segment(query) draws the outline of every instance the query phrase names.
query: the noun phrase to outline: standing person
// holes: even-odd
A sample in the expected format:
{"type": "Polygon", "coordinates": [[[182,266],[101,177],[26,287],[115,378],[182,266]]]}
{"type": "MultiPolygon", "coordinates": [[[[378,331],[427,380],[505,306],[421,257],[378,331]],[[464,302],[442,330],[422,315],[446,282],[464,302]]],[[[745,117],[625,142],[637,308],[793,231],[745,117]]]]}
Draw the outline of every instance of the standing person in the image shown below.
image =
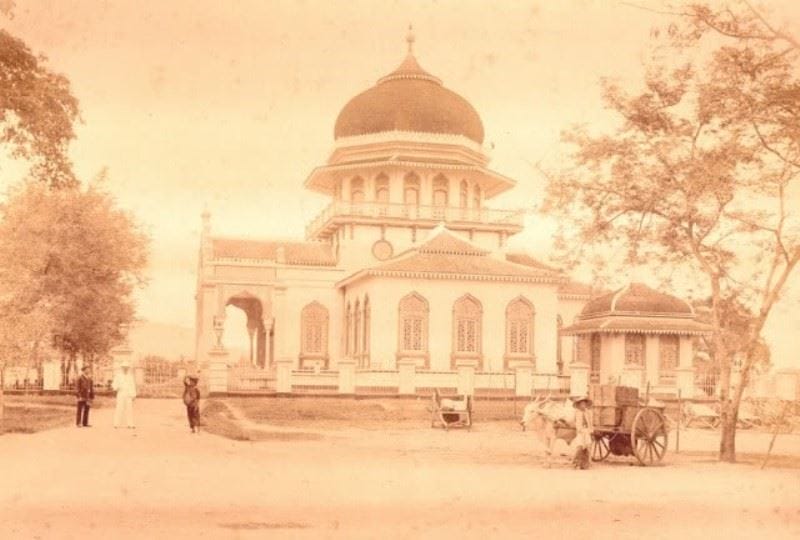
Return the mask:
{"type": "Polygon", "coordinates": [[[199,432],[199,421],[200,411],[199,407],[200,393],[198,387],[198,376],[187,376],[184,380],[184,387],[183,401],[186,407],[189,424],[192,433],[199,432]]]}
{"type": "Polygon", "coordinates": [[[573,461],[575,468],[585,469],[589,468],[590,458],[589,452],[591,447],[593,430],[593,421],[591,408],[592,402],[588,397],[581,397],[572,404],[577,409],[575,415],[576,439],[576,453],[573,461]]]}
{"type": "Polygon", "coordinates": [[[94,396],[93,381],[90,375],[91,371],[90,367],[86,365],[81,369],[81,374],[77,381],[76,386],[77,407],[76,416],[76,427],[90,427],[88,422],[89,418],[89,412],[94,396]]]}
{"type": "Polygon", "coordinates": [[[120,371],[116,372],[112,383],[112,387],[116,392],[116,404],[114,416],[114,427],[117,428],[124,426],[131,429],[135,428],[133,417],[133,402],[136,397],[136,382],[129,361],[125,360],[120,367],[120,371]]]}

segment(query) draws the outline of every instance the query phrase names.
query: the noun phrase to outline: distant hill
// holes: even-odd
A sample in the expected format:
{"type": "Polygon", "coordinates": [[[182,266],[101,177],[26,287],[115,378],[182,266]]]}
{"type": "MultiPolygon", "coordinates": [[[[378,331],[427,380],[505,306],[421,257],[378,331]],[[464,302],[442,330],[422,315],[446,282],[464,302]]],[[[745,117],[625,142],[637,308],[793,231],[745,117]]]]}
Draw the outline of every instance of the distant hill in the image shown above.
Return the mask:
{"type": "Polygon", "coordinates": [[[195,334],[194,329],[172,324],[139,320],[132,324],[129,335],[129,342],[135,357],[140,358],[150,355],[160,356],[168,360],[193,359],[195,334]]]}

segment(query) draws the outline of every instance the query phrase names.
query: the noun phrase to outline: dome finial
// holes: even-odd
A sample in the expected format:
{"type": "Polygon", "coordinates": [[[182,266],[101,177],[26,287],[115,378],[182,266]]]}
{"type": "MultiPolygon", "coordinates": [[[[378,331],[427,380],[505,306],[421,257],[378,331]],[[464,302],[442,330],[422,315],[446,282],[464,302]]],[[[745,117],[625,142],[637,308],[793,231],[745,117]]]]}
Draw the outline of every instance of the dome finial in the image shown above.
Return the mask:
{"type": "Polygon", "coordinates": [[[415,41],[415,36],[413,30],[413,26],[414,25],[410,24],[409,25],[408,31],[406,37],[406,41],[408,45],[408,52],[409,54],[413,54],[413,45],[415,41]]]}

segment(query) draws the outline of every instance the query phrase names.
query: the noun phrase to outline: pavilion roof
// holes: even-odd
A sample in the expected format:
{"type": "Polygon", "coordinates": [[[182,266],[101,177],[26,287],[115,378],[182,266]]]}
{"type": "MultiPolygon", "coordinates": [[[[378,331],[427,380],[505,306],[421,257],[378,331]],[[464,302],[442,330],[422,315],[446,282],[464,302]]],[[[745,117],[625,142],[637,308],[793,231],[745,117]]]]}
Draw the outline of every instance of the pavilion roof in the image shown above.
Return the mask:
{"type": "Polygon", "coordinates": [[[212,249],[213,257],[217,259],[237,259],[273,261],[291,265],[326,266],[335,266],[337,262],[330,244],[315,242],[291,241],[257,240],[234,238],[212,238],[212,249]],[[282,248],[283,253],[282,258],[279,254],[282,248]]]}
{"type": "Polygon", "coordinates": [[[632,316],[610,315],[606,316],[580,320],[561,330],[561,335],[575,335],[595,333],[635,333],[658,334],[703,335],[708,334],[712,331],[711,326],[697,321],[691,318],[686,318],[650,316],[632,316]]]}

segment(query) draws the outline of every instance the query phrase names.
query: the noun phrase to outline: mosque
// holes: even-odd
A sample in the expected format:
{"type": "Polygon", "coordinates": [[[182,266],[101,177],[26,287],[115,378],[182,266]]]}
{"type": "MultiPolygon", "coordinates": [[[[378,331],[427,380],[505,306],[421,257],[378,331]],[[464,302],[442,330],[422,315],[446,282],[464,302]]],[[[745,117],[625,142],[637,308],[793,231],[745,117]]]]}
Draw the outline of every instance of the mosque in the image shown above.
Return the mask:
{"type": "Polygon", "coordinates": [[[591,287],[571,281],[560,271],[528,255],[508,251],[508,239],[523,230],[522,212],[490,208],[492,198],[515,187],[514,180],[490,169],[481,117],[471,104],[421,67],[413,52],[414,35],[408,34],[408,55],[398,67],[344,105],[335,123],[333,149],[326,163],[311,171],[303,187],[331,198],[328,206],[306,226],[304,241],[230,239],[213,235],[208,211],[203,216],[196,299],[196,359],[209,363],[216,388],[240,388],[255,380],[265,387],[291,392],[315,385],[354,392],[373,387],[400,393],[433,387],[458,388],[526,392],[539,387],[568,389],[573,366],[585,366],[585,379],[602,380],[624,374],[634,382],[675,387],[680,368],[691,378],[692,337],[705,332],[688,303],[638,284],[593,298],[591,287]],[[246,377],[237,375],[225,345],[225,312],[232,305],[245,311],[251,344],[246,377]]]}

